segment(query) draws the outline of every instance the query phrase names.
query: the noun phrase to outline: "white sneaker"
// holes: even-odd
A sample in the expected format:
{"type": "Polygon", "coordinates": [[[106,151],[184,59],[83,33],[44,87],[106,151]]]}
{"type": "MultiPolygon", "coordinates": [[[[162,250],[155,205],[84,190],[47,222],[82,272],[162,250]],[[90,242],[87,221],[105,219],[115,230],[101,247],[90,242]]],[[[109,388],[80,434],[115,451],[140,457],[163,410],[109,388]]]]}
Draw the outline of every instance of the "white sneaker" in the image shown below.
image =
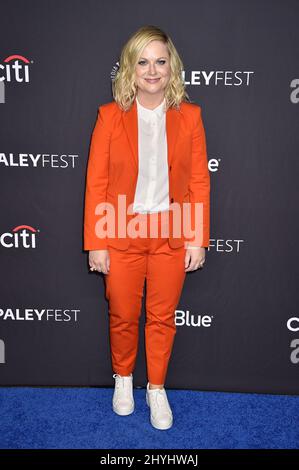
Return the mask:
{"type": "Polygon", "coordinates": [[[173,418],[172,411],[169,404],[166,393],[165,388],[161,389],[149,389],[149,384],[148,382],[146,392],[146,400],[147,404],[150,408],[150,419],[152,426],[158,429],[163,430],[169,429],[173,423],[173,418]]]}
{"type": "Polygon", "coordinates": [[[115,378],[115,388],[112,403],[114,412],[119,415],[127,415],[131,414],[134,410],[133,384],[133,377],[132,373],[128,376],[122,376],[118,374],[113,374],[113,378],[115,378]]]}

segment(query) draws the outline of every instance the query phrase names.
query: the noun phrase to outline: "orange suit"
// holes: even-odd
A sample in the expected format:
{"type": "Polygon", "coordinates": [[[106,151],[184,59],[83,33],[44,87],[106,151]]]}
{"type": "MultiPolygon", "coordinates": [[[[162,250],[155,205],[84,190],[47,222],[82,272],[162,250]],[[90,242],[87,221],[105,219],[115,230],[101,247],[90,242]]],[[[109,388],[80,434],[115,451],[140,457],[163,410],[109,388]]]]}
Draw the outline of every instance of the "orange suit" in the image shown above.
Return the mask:
{"type": "MultiPolygon", "coordinates": [[[[138,128],[137,105],[135,100],[129,111],[124,112],[115,101],[99,106],[97,120],[92,136],[88,163],[85,196],[84,229],[84,250],[108,249],[110,257],[110,271],[105,277],[107,298],[109,302],[111,355],[113,370],[121,375],[129,375],[133,370],[136,358],[138,341],[138,326],[145,278],[147,289],[146,303],[147,319],[145,327],[147,364],[149,381],[155,384],[164,384],[169,360],[176,331],[174,312],[180,297],[185,277],[184,264],[186,239],[183,232],[179,238],[172,233],[172,217],[169,209],[169,232],[167,237],[160,235],[156,238],[132,238],[126,234],[106,234],[98,236],[97,226],[105,216],[96,212],[98,203],[112,202],[117,215],[119,205],[118,194],[126,195],[125,225],[137,214],[127,212],[128,205],[133,204],[138,174],[138,128]]],[[[179,110],[172,108],[167,110],[166,117],[169,181],[169,204],[178,203],[181,208],[182,202],[189,202],[191,207],[191,221],[195,221],[195,203],[202,202],[203,212],[203,222],[201,228],[201,246],[208,247],[210,234],[210,179],[208,167],[205,135],[200,106],[182,101],[179,110]]],[[[140,219],[145,220],[149,224],[151,219],[156,218],[160,229],[163,223],[160,213],[139,214],[140,219]]]]}

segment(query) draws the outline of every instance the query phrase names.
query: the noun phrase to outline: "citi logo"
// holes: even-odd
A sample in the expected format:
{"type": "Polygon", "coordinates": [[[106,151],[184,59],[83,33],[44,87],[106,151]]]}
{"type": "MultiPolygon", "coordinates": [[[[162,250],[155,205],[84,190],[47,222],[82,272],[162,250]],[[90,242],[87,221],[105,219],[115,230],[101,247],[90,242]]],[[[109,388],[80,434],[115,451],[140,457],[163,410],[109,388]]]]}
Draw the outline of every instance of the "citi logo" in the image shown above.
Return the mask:
{"type": "Polygon", "coordinates": [[[299,317],[291,317],[287,322],[287,328],[291,331],[295,332],[299,331],[299,317]]]}
{"type": "Polygon", "coordinates": [[[14,228],[11,232],[7,232],[0,235],[0,246],[7,248],[36,248],[36,235],[39,231],[30,226],[26,225],[21,225],[14,228]]]}
{"type": "Polygon", "coordinates": [[[5,362],[5,345],[4,341],[0,339],[0,364],[4,364],[5,362]]]}
{"type": "Polygon", "coordinates": [[[21,83],[22,82],[29,82],[29,67],[30,61],[23,56],[19,55],[12,55],[3,60],[4,64],[0,64],[0,82],[6,81],[7,82],[12,82],[12,81],[21,83]]]}
{"type": "Polygon", "coordinates": [[[176,310],[175,313],[175,322],[176,326],[180,326],[205,327],[210,327],[213,319],[213,316],[206,315],[202,315],[190,314],[189,310],[185,311],[181,310],[176,310]]]}

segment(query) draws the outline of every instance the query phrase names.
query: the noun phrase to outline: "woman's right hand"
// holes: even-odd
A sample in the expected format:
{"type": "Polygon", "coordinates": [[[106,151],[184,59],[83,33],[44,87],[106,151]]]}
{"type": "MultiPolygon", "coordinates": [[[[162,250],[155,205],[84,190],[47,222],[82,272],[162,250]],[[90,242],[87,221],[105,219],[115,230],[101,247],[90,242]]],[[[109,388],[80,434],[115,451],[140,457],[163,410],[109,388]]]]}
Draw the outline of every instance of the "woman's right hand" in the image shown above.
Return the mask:
{"type": "Polygon", "coordinates": [[[105,250],[90,250],[89,253],[89,264],[90,268],[94,268],[96,270],[105,274],[109,274],[110,264],[110,260],[109,253],[107,249],[103,249],[105,250]]]}

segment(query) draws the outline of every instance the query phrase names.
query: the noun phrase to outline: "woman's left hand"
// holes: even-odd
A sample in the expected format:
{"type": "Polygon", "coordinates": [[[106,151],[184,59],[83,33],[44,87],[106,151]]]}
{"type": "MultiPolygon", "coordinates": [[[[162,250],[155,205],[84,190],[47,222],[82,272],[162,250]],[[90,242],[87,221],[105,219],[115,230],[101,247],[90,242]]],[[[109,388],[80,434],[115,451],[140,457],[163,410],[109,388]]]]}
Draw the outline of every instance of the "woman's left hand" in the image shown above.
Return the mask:
{"type": "Polygon", "coordinates": [[[203,247],[200,247],[196,248],[192,248],[186,249],[185,258],[185,272],[192,271],[203,267],[205,260],[205,248],[203,247]]]}

